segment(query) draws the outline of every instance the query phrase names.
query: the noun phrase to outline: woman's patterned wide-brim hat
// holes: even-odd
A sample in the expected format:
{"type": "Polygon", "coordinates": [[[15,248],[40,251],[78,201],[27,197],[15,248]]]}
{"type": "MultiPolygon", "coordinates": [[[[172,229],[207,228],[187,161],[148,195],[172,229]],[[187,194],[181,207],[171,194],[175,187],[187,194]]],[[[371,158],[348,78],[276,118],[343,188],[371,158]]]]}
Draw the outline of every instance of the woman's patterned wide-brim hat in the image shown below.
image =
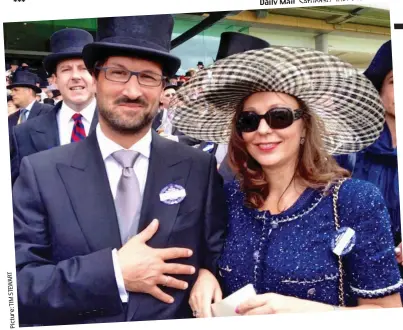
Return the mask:
{"type": "Polygon", "coordinates": [[[228,144],[231,130],[231,123],[237,107],[248,96],[256,92],[282,92],[299,98],[305,103],[310,111],[317,114],[325,129],[322,134],[326,150],[332,155],[356,152],[372,144],[379,136],[383,129],[384,119],[384,109],[379,94],[370,81],[351,65],[334,56],[310,49],[282,47],[249,51],[231,56],[216,62],[211,66],[199,72],[179,89],[170,106],[174,111],[173,124],[183,133],[196,139],[228,144]]]}

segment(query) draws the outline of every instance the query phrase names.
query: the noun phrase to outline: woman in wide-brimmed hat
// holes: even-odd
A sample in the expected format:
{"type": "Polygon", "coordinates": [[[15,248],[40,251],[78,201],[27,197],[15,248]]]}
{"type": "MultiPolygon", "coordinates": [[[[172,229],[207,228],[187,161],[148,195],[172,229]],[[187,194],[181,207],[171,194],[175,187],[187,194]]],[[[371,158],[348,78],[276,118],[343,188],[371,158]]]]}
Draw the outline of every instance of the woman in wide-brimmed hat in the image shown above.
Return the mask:
{"type": "Polygon", "coordinates": [[[400,307],[401,301],[398,292],[403,283],[396,265],[388,212],[381,194],[377,188],[370,183],[349,178],[349,173],[338,165],[331,155],[356,152],[372,144],[383,130],[384,110],[378,94],[370,81],[351,66],[332,56],[313,50],[290,48],[269,48],[231,56],[219,61],[193,78],[179,90],[172,103],[175,114],[173,122],[183,133],[195,138],[223,143],[229,142],[229,162],[238,179],[226,185],[229,219],[228,231],[225,245],[218,263],[219,273],[214,275],[202,269],[189,300],[195,316],[210,316],[210,302],[220,300],[222,293],[226,296],[251,283],[257,292],[255,297],[239,305],[235,311],[240,315],[332,310],[339,306],[346,308],[400,307]]]}

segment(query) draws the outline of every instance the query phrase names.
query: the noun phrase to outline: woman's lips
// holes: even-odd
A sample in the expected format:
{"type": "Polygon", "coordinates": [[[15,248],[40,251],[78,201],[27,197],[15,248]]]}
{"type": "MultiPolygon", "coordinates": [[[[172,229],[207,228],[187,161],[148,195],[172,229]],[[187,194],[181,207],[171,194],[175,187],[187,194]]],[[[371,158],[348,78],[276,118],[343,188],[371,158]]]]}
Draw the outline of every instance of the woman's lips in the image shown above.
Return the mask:
{"type": "Polygon", "coordinates": [[[281,142],[275,142],[271,143],[261,143],[256,145],[260,151],[265,152],[270,152],[274,150],[281,142]]]}

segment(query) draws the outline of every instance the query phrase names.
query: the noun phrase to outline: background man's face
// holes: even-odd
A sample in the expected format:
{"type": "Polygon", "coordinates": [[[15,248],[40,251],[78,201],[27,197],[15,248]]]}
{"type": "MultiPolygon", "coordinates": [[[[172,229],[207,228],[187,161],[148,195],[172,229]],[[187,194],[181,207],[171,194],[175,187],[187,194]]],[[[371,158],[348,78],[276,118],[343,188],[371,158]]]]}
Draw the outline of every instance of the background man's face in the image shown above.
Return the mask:
{"type": "Polygon", "coordinates": [[[95,92],[95,86],[91,75],[88,71],[82,59],[70,59],[59,62],[56,69],[55,82],[64,100],[68,104],[73,104],[77,105],[84,104],[88,104],[94,96],[95,92]]]}

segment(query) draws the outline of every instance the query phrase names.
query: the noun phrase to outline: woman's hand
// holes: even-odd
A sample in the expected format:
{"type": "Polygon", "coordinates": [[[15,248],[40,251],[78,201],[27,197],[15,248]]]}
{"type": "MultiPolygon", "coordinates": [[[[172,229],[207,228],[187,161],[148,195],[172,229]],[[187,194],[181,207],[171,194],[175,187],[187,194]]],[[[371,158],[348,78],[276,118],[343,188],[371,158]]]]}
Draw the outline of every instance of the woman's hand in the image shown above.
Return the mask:
{"type": "Polygon", "coordinates": [[[403,251],[402,244],[401,242],[399,246],[395,248],[395,253],[397,262],[401,265],[403,266],[403,251]]]}
{"type": "Polygon", "coordinates": [[[195,317],[201,318],[204,317],[212,317],[211,308],[212,302],[218,302],[222,300],[222,292],[219,284],[216,278],[212,273],[205,269],[200,269],[198,277],[196,282],[191,292],[189,302],[190,305],[195,317]]]}
{"type": "Polygon", "coordinates": [[[294,313],[309,312],[330,311],[334,310],[333,306],[307,300],[282,295],[273,293],[267,293],[265,294],[257,295],[254,297],[249,299],[237,307],[236,313],[242,315],[260,315],[282,313],[294,313]]]}

